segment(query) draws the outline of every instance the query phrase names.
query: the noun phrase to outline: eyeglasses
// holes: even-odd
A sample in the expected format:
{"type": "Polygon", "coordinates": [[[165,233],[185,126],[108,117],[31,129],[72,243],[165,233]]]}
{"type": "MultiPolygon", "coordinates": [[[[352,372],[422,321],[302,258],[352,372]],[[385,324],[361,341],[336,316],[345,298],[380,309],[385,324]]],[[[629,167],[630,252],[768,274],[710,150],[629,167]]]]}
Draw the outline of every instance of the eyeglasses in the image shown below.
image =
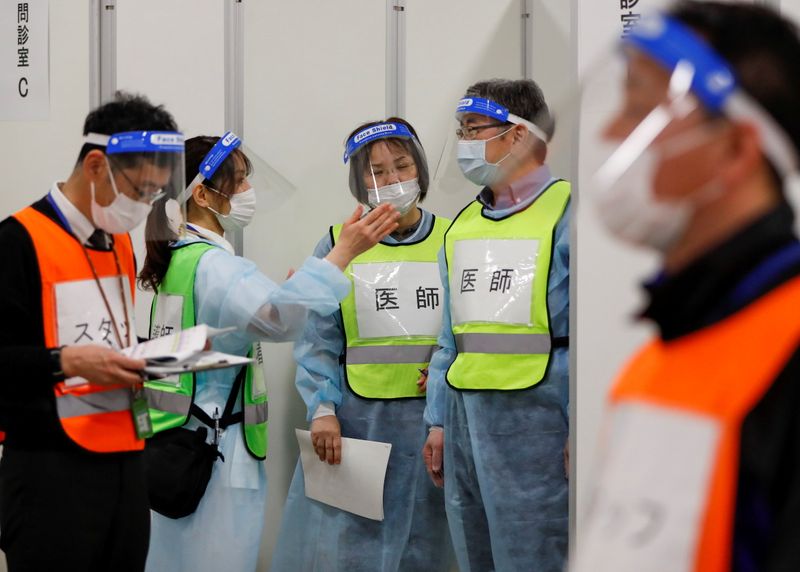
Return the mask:
{"type": "Polygon", "coordinates": [[[123,176],[135,193],[139,202],[143,202],[151,205],[166,195],[162,188],[158,187],[151,183],[145,185],[140,187],[133,182],[119,165],[115,163],[114,166],[119,173],[123,176]]]}
{"type": "Polygon", "coordinates": [[[479,131],[490,128],[503,127],[506,123],[493,123],[495,124],[490,124],[470,126],[463,126],[457,129],[456,132],[458,139],[463,140],[472,140],[477,135],[479,131]]]}

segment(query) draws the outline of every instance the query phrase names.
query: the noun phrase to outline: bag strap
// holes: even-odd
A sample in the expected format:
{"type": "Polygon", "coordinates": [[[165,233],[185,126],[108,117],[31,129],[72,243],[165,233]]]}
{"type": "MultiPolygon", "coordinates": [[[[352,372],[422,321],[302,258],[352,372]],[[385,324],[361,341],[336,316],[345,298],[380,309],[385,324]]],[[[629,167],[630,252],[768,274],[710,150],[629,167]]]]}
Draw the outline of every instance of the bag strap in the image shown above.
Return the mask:
{"type": "Polygon", "coordinates": [[[230,426],[244,421],[243,411],[232,413],[234,407],[246,375],[246,366],[241,366],[240,370],[235,379],[225,405],[221,416],[216,420],[206,413],[204,410],[193,402],[190,408],[190,414],[194,416],[201,422],[213,430],[217,428],[217,422],[220,429],[225,429],[230,426]]]}

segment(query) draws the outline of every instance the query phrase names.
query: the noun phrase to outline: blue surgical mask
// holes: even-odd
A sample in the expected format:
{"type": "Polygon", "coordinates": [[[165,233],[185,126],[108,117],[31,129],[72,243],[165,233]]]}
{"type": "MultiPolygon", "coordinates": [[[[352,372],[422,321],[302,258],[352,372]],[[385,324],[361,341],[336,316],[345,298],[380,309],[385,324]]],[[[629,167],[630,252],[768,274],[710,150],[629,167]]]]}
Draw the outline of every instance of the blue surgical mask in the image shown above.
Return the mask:
{"type": "Polygon", "coordinates": [[[486,143],[507,133],[514,127],[512,126],[504,132],[485,140],[462,140],[458,141],[457,152],[457,158],[459,166],[462,172],[467,179],[476,184],[482,186],[490,186],[498,180],[499,165],[511,154],[510,152],[496,163],[489,163],[486,159],[486,143]]]}

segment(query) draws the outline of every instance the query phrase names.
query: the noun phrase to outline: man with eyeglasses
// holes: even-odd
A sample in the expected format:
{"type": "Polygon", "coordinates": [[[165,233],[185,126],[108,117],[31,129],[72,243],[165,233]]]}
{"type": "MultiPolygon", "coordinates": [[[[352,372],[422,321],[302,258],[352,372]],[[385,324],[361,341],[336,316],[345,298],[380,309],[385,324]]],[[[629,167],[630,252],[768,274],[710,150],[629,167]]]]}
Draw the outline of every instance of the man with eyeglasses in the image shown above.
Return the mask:
{"type": "Polygon", "coordinates": [[[489,80],[471,86],[457,107],[458,164],[467,179],[483,187],[477,198],[460,212],[447,232],[440,263],[446,301],[438,350],[430,363],[425,418],[430,430],[423,452],[429,475],[438,486],[444,485],[448,521],[460,569],[553,572],[563,570],[567,547],[568,491],[563,458],[568,431],[569,216],[570,184],[553,177],[544,161],[553,126],[541,89],[531,80],[489,80]]]}
{"type": "Polygon", "coordinates": [[[48,195],[0,222],[0,372],[0,426],[6,433],[0,473],[0,547],[5,553],[9,570],[143,571],[149,540],[149,507],[141,456],[149,421],[141,387],[144,360],[126,358],[119,350],[135,343],[133,298],[136,270],[129,232],[146,218],[153,202],[169,189],[183,188],[183,140],[170,113],[141,97],[118,94],[116,99],[90,112],[84,124],[84,141],[76,165],[66,181],[54,183],[48,195]]]}

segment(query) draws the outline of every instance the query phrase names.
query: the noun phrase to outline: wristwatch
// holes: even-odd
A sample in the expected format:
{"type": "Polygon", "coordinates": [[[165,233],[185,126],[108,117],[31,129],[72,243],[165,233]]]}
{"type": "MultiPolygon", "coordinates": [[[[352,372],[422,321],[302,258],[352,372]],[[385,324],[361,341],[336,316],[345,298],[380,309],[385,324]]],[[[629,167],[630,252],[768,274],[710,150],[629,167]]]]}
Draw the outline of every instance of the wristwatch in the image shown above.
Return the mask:
{"type": "Polygon", "coordinates": [[[48,357],[50,367],[53,378],[57,381],[62,381],[65,377],[62,366],[61,359],[61,351],[63,346],[50,349],[48,357]]]}

